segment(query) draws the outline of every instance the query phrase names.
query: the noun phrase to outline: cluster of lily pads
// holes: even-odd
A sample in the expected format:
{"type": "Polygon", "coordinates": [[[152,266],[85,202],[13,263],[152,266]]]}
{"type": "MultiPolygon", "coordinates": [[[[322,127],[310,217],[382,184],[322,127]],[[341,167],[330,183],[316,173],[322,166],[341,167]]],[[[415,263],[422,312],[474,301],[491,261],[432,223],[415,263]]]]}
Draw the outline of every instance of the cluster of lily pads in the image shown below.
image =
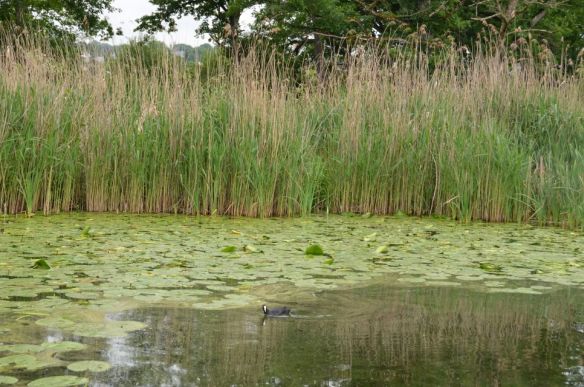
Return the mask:
{"type": "MultiPolygon", "coordinates": [[[[38,329],[57,330],[74,336],[103,338],[123,336],[146,327],[142,322],[107,320],[107,313],[147,304],[173,305],[205,309],[222,309],[259,304],[267,298],[285,298],[294,289],[300,294],[323,290],[361,286],[390,279],[403,286],[467,286],[486,291],[539,294],[561,284],[584,288],[584,255],[581,233],[550,228],[544,229],[522,225],[458,224],[443,220],[394,217],[320,216],[296,219],[249,219],[203,218],[180,216],[118,216],[95,214],[70,214],[47,217],[21,218],[1,217],[3,232],[0,236],[0,317],[0,333],[7,321],[32,321],[38,329]]],[[[0,373],[16,369],[32,370],[65,365],[54,353],[81,349],[83,344],[73,342],[24,344],[0,340],[0,373]]],[[[66,375],[45,378],[28,385],[74,385],[87,383],[85,376],[66,375]]],[[[66,365],[71,372],[106,371],[110,366],[104,362],[84,361],[66,365]]],[[[0,384],[16,383],[17,379],[11,376],[0,376],[0,384]]],[[[3,332],[4,340],[10,340],[10,332],[3,332]]]]}
{"type": "MultiPolygon", "coordinates": [[[[61,367],[65,366],[70,371],[76,373],[85,373],[89,372],[94,373],[108,371],[111,367],[110,363],[92,360],[82,361],[77,361],[68,363],[59,359],[56,355],[60,353],[84,350],[87,346],[78,342],[62,341],[52,343],[46,342],[39,345],[27,344],[22,344],[0,345],[0,354],[4,353],[8,354],[0,358],[0,373],[6,371],[19,370],[31,372],[53,367],[61,367]]],[[[87,385],[89,381],[86,377],[74,375],[43,377],[26,384],[31,387],[40,386],[47,387],[87,385]]],[[[11,385],[20,382],[18,378],[12,376],[0,375],[0,385],[11,385]]]]}
{"type": "Polygon", "coordinates": [[[287,284],[310,290],[331,289],[362,285],[377,276],[392,275],[404,283],[457,286],[465,284],[497,291],[522,291],[535,293],[556,284],[584,287],[584,254],[581,234],[564,230],[535,228],[530,226],[473,224],[463,225],[441,220],[411,218],[357,217],[339,216],[265,220],[185,217],[181,216],[124,216],[78,214],[26,219],[4,218],[4,232],[0,237],[0,312],[34,305],[34,309],[50,309],[71,304],[91,309],[109,309],[123,300],[152,303],[171,302],[197,308],[216,308],[237,307],[259,301],[255,289],[266,285],[287,284]],[[518,287],[511,283],[526,280],[539,282],[518,287]]]}

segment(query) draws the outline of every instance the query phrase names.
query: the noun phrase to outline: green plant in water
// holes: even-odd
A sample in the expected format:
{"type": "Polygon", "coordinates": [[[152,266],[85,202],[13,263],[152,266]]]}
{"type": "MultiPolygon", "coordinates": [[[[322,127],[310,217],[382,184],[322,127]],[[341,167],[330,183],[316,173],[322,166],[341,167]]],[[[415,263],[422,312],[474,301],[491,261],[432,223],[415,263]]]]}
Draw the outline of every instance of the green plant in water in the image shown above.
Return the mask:
{"type": "Polygon", "coordinates": [[[86,65],[58,52],[45,58],[37,56],[43,40],[8,35],[0,37],[28,54],[17,60],[9,56],[0,61],[0,183],[0,204],[6,213],[48,213],[77,210],[116,212],[153,212],[262,217],[344,213],[361,214],[364,220],[371,214],[431,215],[467,221],[478,219],[493,221],[532,222],[578,228],[584,226],[584,117],[582,77],[565,77],[547,68],[533,57],[514,72],[514,60],[495,50],[492,56],[482,53],[470,61],[447,55],[430,68],[419,54],[399,56],[392,63],[376,54],[345,58],[343,70],[333,70],[324,84],[298,84],[290,81],[293,69],[270,60],[270,54],[251,50],[234,65],[227,63],[205,74],[189,68],[170,54],[139,53],[145,49],[164,52],[163,47],[135,47],[118,59],[87,72],[86,65]]]}
{"type": "Polygon", "coordinates": [[[306,248],[305,253],[307,255],[317,256],[321,256],[324,255],[324,251],[322,247],[320,245],[316,244],[312,245],[310,245],[310,246],[306,248]]]}
{"type": "Polygon", "coordinates": [[[51,268],[45,259],[39,259],[34,262],[34,263],[31,267],[31,268],[36,269],[48,270],[51,268]]]}

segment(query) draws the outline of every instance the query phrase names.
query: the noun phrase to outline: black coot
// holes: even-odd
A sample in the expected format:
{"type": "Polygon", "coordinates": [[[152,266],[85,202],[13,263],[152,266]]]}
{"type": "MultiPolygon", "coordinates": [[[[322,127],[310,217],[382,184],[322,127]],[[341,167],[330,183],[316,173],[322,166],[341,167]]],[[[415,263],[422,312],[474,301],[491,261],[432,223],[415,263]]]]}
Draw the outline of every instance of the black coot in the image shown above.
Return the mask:
{"type": "Polygon", "coordinates": [[[291,311],[290,309],[286,307],[282,307],[270,309],[265,305],[262,305],[262,308],[264,315],[269,316],[289,316],[291,311]]]}

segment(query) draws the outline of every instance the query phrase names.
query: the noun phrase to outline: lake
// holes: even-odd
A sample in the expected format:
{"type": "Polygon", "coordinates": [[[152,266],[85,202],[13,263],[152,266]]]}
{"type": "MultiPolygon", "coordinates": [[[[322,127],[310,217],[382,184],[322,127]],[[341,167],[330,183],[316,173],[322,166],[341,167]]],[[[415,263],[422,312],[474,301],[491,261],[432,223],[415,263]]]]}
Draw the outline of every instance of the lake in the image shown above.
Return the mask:
{"type": "Polygon", "coordinates": [[[582,233],[523,225],[459,224],[447,220],[400,217],[322,216],[294,219],[233,219],[209,217],[70,214],[30,218],[1,217],[0,250],[0,383],[37,386],[91,385],[96,386],[312,385],[323,386],[384,385],[584,385],[584,258],[582,233]],[[262,304],[291,307],[293,314],[287,318],[265,318],[260,310],[262,304]],[[318,245],[325,255],[306,255],[307,248],[318,245]]]}

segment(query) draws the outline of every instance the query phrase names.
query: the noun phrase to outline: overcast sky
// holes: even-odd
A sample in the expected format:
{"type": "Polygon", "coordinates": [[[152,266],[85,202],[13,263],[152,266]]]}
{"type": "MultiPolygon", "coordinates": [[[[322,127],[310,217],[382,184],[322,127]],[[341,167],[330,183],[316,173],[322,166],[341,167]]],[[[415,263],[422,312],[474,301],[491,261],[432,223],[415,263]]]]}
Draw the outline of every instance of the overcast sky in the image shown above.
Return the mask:
{"type": "MultiPolygon", "coordinates": [[[[106,16],[115,29],[121,26],[124,36],[116,36],[109,43],[120,44],[127,42],[128,38],[136,38],[140,37],[140,33],[135,33],[134,30],[137,25],[136,20],[140,17],[148,14],[156,9],[148,0],[114,0],[112,5],[120,11],[111,13],[106,16]]],[[[209,41],[207,37],[203,36],[195,36],[195,31],[200,24],[191,17],[185,17],[177,21],[177,31],[171,34],[167,33],[157,33],[156,38],[170,45],[178,43],[185,43],[194,46],[200,45],[209,41]]],[[[245,12],[242,16],[242,23],[245,29],[246,21],[251,21],[251,12],[245,12]]]]}
{"type": "MultiPolygon", "coordinates": [[[[121,27],[123,31],[124,37],[115,36],[110,43],[120,44],[126,42],[128,38],[135,38],[141,35],[133,31],[137,24],[135,19],[148,14],[156,9],[148,0],[114,0],[112,5],[120,11],[118,12],[110,13],[106,16],[115,29],[121,27]]],[[[177,24],[178,31],[171,34],[167,33],[160,33],[156,35],[156,38],[165,42],[168,44],[185,43],[195,46],[208,42],[207,38],[203,36],[195,36],[195,31],[199,24],[191,17],[180,19],[177,24]]]]}

